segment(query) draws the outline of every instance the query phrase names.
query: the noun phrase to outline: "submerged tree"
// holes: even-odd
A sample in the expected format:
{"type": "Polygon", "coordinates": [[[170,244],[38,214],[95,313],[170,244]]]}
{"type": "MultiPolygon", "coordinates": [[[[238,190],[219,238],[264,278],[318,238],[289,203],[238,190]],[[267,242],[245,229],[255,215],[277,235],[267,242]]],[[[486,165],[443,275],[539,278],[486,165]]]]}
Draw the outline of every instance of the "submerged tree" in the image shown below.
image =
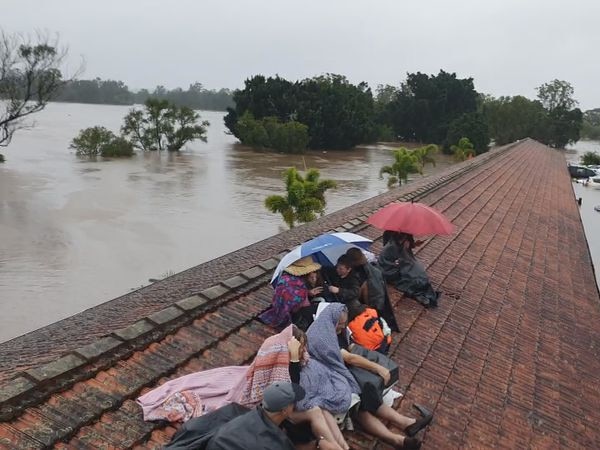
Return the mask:
{"type": "Polygon", "coordinates": [[[124,138],[116,135],[109,130],[103,127],[95,126],[80,131],[79,135],[72,140],[70,147],[76,150],[76,156],[93,158],[97,156],[108,157],[129,157],[133,155],[133,146],[131,142],[124,138]]]}
{"type": "Polygon", "coordinates": [[[272,195],[266,198],[265,203],[266,208],[273,213],[280,213],[283,219],[290,229],[294,227],[296,222],[305,223],[316,219],[317,214],[323,215],[326,206],[325,193],[328,189],[335,188],[337,183],[333,180],[321,180],[319,171],[316,169],[308,169],[304,177],[298,172],[296,168],[289,168],[284,173],[284,177],[286,188],[286,193],[284,196],[278,195],[272,195]]]}
{"type": "Polygon", "coordinates": [[[580,158],[582,164],[585,165],[600,165],[600,155],[598,152],[594,151],[586,151],[580,158]]]}
{"type": "Polygon", "coordinates": [[[0,100],[4,100],[0,104],[0,147],[9,145],[16,130],[25,127],[23,119],[30,115],[43,110],[47,104],[56,94],[64,82],[61,67],[67,53],[66,49],[59,47],[58,38],[53,39],[43,34],[38,34],[33,38],[18,34],[10,35],[0,31],[0,100]]]}
{"type": "Polygon", "coordinates": [[[424,169],[425,165],[428,163],[435,167],[436,163],[434,156],[438,153],[439,149],[437,145],[433,144],[430,144],[413,150],[413,154],[416,156],[419,166],[419,172],[422,176],[424,169]]]}
{"type": "Polygon", "coordinates": [[[452,145],[451,147],[455,160],[460,162],[473,157],[476,155],[476,152],[473,145],[468,138],[464,137],[458,140],[457,145],[452,145]]]}
{"type": "Polygon", "coordinates": [[[421,171],[419,160],[416,154],[403,147],[393,151],[394,161],[392,165],[384,166],[380,169],[380,177],[383,177],[383,174],[388,174],[388,187],[391,187],[397,183],[399,187],[404,180],[405,184],[408,180],[408,175],[412,173],[418,173],[421,171]]]}
{"type": "Polygon", "coordinates": [[[209,125],[208,121],[198,122],[200,118],[199,114],[187,107],[178,107],[165,100],[151,99],[146,100],[144,110],[134,109],[124,118],[124,124],[121,130],[124,136],[130,139],[134,146],[144,151],[179,151],[186,143],[196,139],[206,140],[206,129],[209,125]]]}
{"type": "Polygon", "coordinates": [[[537,90],[539,99],[546,109],[548,113],[543,126],[544,131],[543,138],[543,142],[555,148],[564,148],[567,144],[575,142],[579,140],[583,121],[583,114],[580,109],[576,107],[578,103],[573,97],[574,93],[574,89],[571,84],[565,81],[555,79],[538,87],[537,90]]]}

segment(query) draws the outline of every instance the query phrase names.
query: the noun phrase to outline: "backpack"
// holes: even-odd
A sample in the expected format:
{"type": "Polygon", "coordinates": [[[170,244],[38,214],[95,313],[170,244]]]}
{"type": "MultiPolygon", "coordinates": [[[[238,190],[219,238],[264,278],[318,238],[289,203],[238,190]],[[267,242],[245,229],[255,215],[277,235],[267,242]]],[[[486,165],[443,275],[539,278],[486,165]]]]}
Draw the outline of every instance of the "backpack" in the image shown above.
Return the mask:
{"type": "Polygon", "coordinates": [[[382,344],[387,342],[388,346],[391,342],[391,336],[384,333],[383,325],[376,310],[372,308],[366,308],[363,312],[353,319],[348,325],[351,332],[353,341],[369,350],[378,350],[382,345],[382,344]]]}

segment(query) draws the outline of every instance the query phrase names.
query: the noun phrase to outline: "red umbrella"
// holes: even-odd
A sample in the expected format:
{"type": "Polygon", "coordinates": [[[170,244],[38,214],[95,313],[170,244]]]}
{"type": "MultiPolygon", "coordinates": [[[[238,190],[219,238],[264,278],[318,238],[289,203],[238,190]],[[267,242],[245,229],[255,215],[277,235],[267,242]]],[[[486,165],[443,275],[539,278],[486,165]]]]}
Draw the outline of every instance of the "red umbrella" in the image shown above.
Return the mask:
{"type": "Polygon", "coordinates": [[[367,220],[368,223],[380,229],[408,233],[416,236],[435,235],[447,235],[452,234],[454,230],[454,226],[444,215],[432,208],[421,203],[393,203],[389,204],[372,215],[367,220]]]}

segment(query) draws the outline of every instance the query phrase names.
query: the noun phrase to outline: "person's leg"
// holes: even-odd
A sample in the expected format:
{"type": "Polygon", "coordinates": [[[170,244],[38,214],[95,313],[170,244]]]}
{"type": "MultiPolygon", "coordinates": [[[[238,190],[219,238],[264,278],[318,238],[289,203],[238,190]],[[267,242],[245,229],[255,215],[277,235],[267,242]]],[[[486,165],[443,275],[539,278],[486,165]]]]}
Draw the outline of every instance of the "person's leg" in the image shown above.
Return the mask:
{"type": "Polygon", "coordinates": [[[338,425],[336,420],[330,412],[326,410],[322,410],[322,413],[336,441],[342,448],[346,450],[350,448],[345,440],[343,435],[338,425]]]}
{"type": "Polygon", "coordinates": [[[402,435],[393,433],[374,415],[366,411],[359,411],[357,416],[358,422],[366,432],[398,448],[409,449],[420,449],[420,442],[414,438],[406,438],[402,435]]]}
{"type": "MultiPolygon", "coordinates": [[[[309,442],[311,443],[294,444],[295,450],[315,450],[316,445],[317,445],[315,441],[309,442]]],[[[331,443],[323,440],[318,443],[320,450],[337,450],[337,444],[331,443]]]]}
{"type": "Polygon", "coordinates": [[[379,418],[388,421],[392,423],[399,428],[403,430],[416,422],[416,420],[412,418],[407,417],[401,414],[386,404],[382,404],[377,410],[374,414],[379,418]]]}
{"type": "Polygon", "coordinates": [[[321,436],[330,443],[334,443],[338,450],[345,450],[337,442],[334,435],[331,431],[328,423],[325,418],[321,409],[316,407],[306,411],[295,411],[290,415],[289,419],[293,422],[297,423],[306,421],[310,423],[313,434],[318,438],[321,436]]]}
{"type": "Polygon", "coordinates": [[[422,429],[431,423],[433,416],[430,412],[418,420],[416,419],[407,417],[399,413],[389,406],[382,404],[375,413],[378,418],[389,421],[403,430],[405,434],[412,437],[418,433],[422,429]]]}

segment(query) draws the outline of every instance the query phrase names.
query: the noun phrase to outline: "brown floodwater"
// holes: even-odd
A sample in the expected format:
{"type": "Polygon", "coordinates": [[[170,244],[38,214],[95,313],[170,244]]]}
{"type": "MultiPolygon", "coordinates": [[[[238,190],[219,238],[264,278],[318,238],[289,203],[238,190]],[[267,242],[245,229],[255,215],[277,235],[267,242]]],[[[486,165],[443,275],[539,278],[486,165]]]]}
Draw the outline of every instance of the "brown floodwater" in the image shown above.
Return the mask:
{"type": "MultiPolygon", "coordinates": [[[[386,191],[386,183],[378,177],[380,166],[390,163],[391,147],[382,145],[365,146],[350,152],[312,152],[302,156],[255,151],[237,144],[235,138],[225,133],[222,113],[202,112],[202,118],[210,120],[207,143],[195,142],[179,154],[139,154],[128,160],[88,161],[78,159],[68,147],[71,139],[83,128],[98,125],[117,131],[129,107],[101,105],[51,104],[35,117],[35,127],[17,132],[10,146],[2,150],[8,161],[0,166],[0,342],[69,316],[146,284],[150,278],[160,278],[201,263],[277,233],[285,229],[279,216],[268,212],[263,205],[265,196],[283,192],[282,171],[289,166],[319,168],[323,178],[333,178],[339,187],[327,194],[327,212],[331,212],[386,191]]],[[[437,168],[448,167],[452,159],[440,154],[437,168]]]]}
{"type": "MultiPolygon", "coordinates": [[[[580,209],[580,213],[584,227],[586,231],[586,236],[595,268],[596,282],[600,285],[600,212],[594,210],[594,207],[600,205],[600,189],[595,189],[589,186],[584,186],[573,181],[573,185],[576,198],[582,198],[582,203],[580,209]]],[[[580,157],[584,152],[593,151],[600,153],[600,142],[596,141],[579,141],[566,155],[566,159],[571,162],[576,163],[580,163],[580,157]]]]}

